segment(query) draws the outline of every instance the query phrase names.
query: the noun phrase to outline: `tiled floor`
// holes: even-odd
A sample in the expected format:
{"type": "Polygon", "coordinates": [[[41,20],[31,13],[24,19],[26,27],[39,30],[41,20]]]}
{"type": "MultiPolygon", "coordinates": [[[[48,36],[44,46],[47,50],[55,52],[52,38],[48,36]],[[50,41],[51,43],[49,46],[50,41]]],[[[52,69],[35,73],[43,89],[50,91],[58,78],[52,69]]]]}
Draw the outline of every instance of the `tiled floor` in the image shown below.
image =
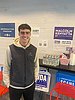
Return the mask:
{"type": "MultiPolygon", "coordinates": [[[[50,96],[48,94],[45,99],[48,100],[50,100],[50,96]]],[[[56,97],[51,97],[51,100],[56,100],[56,97]]],[[[60,98],[59,100],[61,100],[60,98]]]]}
{"type": "MultiPolygon", "coordinates": [[[[43,96],[41,93],[40,97],[37,93],[37,96],[36,94],[34,100],[50,100],[50,97],[50,96],[46,94],[47,95],[44,94],[43,96]]],[[[1,97],[0,96],[0,100],[9,100],[9,94],[8,93],[6,94],[1,97]]],[[[58,100],[75,100],[75,99],[64,97],[60,97],[63,98],[58,100]]],[[[56,100],[56,97],[52,97],[52,99],[51,100],[56,100]]],[[[20,99],[23,100],[23,99],[24,98],[20,99]]]]}
{"type": "Polygon", "coordinates": [[[0,97],[0,100],[9,100],[9,94],[8,93],[0,97]]]}

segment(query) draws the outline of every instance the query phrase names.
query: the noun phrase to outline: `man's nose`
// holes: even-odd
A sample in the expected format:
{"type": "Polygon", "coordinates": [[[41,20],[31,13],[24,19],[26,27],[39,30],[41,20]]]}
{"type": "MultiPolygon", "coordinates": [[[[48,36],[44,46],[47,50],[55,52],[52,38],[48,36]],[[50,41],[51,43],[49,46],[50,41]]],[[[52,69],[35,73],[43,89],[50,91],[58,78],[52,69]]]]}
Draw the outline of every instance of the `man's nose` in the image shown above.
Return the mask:
{"type": "Polygon", "coordinates": [[[22,35],[27,36],[27,34],[25,33],[22,35]]]}

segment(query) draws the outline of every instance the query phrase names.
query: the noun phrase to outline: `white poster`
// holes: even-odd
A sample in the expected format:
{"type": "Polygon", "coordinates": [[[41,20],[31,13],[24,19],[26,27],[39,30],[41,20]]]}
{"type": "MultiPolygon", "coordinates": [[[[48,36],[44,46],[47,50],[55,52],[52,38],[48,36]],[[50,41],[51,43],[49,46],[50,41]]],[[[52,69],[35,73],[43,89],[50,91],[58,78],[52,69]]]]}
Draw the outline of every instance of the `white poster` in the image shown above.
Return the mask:
{"type": "Polygon", "coordinates": [[[40,32],[40,29],[38,28],[33,28],[32,31],[32,36],[39,36],[40,32]]]}
{"type": "Polygon", "coordinates": [[[74,31],[74,27],[55,27],[54,30],[54,39],[53,48],[55,51],[66,52],[67,52],[66,49],[66,47],[72,47],[73,37],[74,31]]]}

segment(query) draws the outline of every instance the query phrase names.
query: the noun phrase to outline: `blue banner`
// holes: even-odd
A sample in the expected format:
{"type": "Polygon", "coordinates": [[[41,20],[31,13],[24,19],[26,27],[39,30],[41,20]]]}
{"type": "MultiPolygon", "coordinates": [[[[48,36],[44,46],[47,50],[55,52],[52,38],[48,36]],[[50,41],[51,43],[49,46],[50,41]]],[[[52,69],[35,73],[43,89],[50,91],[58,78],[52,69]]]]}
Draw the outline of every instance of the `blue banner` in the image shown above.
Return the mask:
{"type": "Polygon", "coordinates": [[[75,74],[73,73],[61,71],[58,71],[56,74],[56,82],[59,82],[69,84],[75,86],[75,74]]]}
{"type": "Polygon", "coordinates": [[[40,71],[37,81],[35,83],[35,89],[41,91],[48,92],[49,90],[50,80],[51,74],[48,72],[40,71]]]}
{"type": "Polygon", "coordinates": [[[15,23],[0,23],[0,37],[15,37],[15,23]]]}
{"type": "Polygon", "coordinates": [[[73,40],[74,28],[75,27],[55,27],[54,32],[54,39],[58,39],[67,40],[73,40]]]}
{"type": "Polygon", "coordinates": [[[39,76],[39,80],[37,80],[37,84],[36,82],[37,86],[41,85],[39,86],[47,88],[48,76],[49,75],[41,74],[39,76]]]}

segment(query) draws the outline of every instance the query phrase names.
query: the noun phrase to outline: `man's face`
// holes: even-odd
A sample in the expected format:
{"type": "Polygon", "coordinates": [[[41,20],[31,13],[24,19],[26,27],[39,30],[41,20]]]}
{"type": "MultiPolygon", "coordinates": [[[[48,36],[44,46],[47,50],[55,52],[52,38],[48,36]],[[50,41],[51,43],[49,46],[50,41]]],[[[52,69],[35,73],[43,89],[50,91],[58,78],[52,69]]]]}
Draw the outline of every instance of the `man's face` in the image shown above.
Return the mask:
{"type": "Polygon", "coordinates": [[[20,37],[20,41],[21,45],[26,46],[28,43],[30,39],[31,33],[32,32],[28,29],[23,29],[25,30],[20,29],[19,35],[20,37]]]}

